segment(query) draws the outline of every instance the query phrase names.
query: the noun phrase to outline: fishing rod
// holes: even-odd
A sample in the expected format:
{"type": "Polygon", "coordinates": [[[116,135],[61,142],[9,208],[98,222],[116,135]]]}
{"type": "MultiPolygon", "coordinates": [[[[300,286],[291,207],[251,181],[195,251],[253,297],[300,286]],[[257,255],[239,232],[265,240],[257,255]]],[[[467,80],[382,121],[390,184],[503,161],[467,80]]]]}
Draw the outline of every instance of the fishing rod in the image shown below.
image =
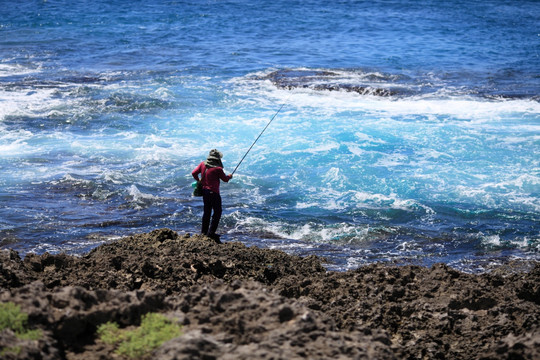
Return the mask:
{"type": "Polygon", "coordinates": [[[284,102],[264,128],[252,144],[244,155],[240,161],[237,165],[232,173],[233,176],[234,174],[240,165],[251,150],[255,144],[257,142],[264,132],[272,122],[279,113],[284,106],[286,102],[284,102]]]}

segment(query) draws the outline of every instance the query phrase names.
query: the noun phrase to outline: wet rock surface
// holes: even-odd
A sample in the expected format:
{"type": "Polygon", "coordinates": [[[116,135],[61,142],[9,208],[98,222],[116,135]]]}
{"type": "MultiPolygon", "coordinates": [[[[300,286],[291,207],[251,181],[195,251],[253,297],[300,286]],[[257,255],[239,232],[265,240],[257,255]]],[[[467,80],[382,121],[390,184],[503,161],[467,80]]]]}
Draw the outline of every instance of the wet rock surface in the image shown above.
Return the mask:
{"type": "Polygon", "coordinates": [[[540,359],[540,265],[536,264],[516,270],[502,268],[487,274],[477,275],[465,274],[440,263],[432,267],[371,265],[345,272],[326,272],[319,258],[290,256],[280,251],[250,247],[234,242],[218,245],[206,237],[180,235],[167,228],[102,245],[80,258],[63,254],[27,255],[23,260],[13,251],[0,251],[0,301],[17,303],[29,316],[29,327],[42,329],[43,335],[39,341],[20,340],[9,330],[0,331],[0,348],[19,346],[19,352],[7,352],[1,356],[7,359],[98,359],[119,358],[112,347],[101,342],[96,335],[97,326],[108,321],[115,321],[122,327],[138,326],[143,313],[159,312],[183,325],[183,335],[162,345],[151,357],[162,359],[330,359],[540,359]]]}
{"type": "Polygon", "coordinates": [[[269,80],[278,88],[290,90],[298,88],[303,89],[309,89],[319,91],[336,91],[353,92],[362,95],[369,95],[387,97],[400,94],[402,95],[407,93],[402,89],[384,87],[380,85],[376,86],[370,83],[374,81],[381,81],[382,79],[373,77],[365,79],[368,82],[359,82],[358,79],[352,80],[349,78],[345,78],[337,72],[322,70],[292,69],[282,69],[270,73],[257,79],[262,80],[269,80]]]}

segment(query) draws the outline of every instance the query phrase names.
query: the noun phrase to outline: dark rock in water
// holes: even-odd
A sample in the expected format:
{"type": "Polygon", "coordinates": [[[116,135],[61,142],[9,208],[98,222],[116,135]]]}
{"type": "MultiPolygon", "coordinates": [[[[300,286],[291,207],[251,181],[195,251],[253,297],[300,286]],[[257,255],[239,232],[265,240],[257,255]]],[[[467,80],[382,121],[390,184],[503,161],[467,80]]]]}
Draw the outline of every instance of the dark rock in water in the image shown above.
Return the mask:
{"type": "Polygon", "coordinates": [[[464,274],[440,263],[432,267],[371,265],[345,272],[327,272],[317,257],[290,256],[280,251],[245,246],[234,242],[219,244],[204,236],[179,235],[169,228],[125,238],[99,247],[81,257],[60,254],[28,255],[22,261],[14,251],[0,252],[0,301],[17,303],[29,316],[28,327],[42,329],[43,337],[35,342],[15,339],[12,330],[0,330],[0,352],[14,342],[20,347],[20,353],[9,352],[9,359],[39,359],[43,358],[96,359],[113,358],[113,346],[101,343],[96,334],[97,327],[108,321],[116,321],[121,327],[138,326],[142,315],[151,312],[159,312],[183,325],[183,335],[164,344],[153,353],[152,357],[162,359],[250,359],[269,358],[292,359],[300,358],[321,359],[335,358],[352,359],[438,358],[453,359],[537,359],[540,331],[540,306],[539,302],[540,264],[479,275],[464,274]]]}
{"type": "Polygon", "coordinates": [[[265,80],[269,80],[275,85],[280,88],[289,90],[297,88],[306,88],[319,91],[341,91],[358,93],[362,95],[391,96],[398,94],[396,90],[380,87],[375,87],[363,84],[353,84],[345,82],[341,75],[337,72],[316,70],[300,70],[287,69],[275,71],[258,79],[265,80]]]}
{"type": "Polygon", "coordinates": [[[412,77],[405,74],[387,74],[376,71],[372,72],[366,69],[334,70],[290,69],[280,69],[265,75],[254,77],[255,80],[268,80],[281,89],[310,89],[316,91],[332,91],[353,92],[362,95],[368,95],[384,97],[394,97],[398,98],[412,96],[434,96],[438,98],[442,96],[470,96],[499,101],[519,99],[539,101],[540,97],[532,88],[515,88],[503,85],[499,87],[492,84],[468,88],[456,83],[462,81],[462,77],[451,74],[440,74],[440,78],[436,81],[432,79],[433,74],[418,74],[412,77]]]}

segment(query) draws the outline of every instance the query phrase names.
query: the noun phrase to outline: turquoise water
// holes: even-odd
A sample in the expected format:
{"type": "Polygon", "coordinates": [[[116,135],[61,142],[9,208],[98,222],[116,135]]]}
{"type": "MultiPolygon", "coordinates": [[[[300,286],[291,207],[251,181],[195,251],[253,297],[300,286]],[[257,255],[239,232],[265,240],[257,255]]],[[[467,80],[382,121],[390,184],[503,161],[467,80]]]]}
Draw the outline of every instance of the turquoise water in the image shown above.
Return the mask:
{"type": "Polygon", "coordinates": [[[225,170],[231,172],[277,110],[285,105],[236,172],[232,182],[221,185],[225,211],[220,228],[224,240],[282,249],[291,253],[321,255],[328,259],[328,268],[342,270],[377,261],[430,265],[439,261],[467,271],[480,271],[510,259],[540,259],[540,65],[540,3],[533,1],[489,1],[474,3],[463,1],[276,1],[237,1],[118,1],[113,4],[103,1],[38,1],[2,2],[0,14],[0,245],[20,251],[81,253],[117,237],[167,226],[180,232],[198,232],[202,208],[201,199],[191,197],[191,170],[215,147],[224,153],[225,170]]]}

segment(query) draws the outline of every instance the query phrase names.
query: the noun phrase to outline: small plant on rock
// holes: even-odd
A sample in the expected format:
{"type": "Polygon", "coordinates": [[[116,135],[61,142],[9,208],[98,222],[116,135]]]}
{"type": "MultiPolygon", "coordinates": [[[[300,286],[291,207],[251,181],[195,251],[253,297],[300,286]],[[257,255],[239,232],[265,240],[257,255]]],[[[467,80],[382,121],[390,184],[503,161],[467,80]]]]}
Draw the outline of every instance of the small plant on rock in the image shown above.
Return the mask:
{"type": "MultiPolygon", "coordinates": [[[[38,340],[42,337],[42,333],[40,329],[31,330],[27,328],[28,324],[28,315],[20,310],[20,306],[10,302],[0,303],[0,332],[8,329],[12,331],[19,340],[38,340]]],[[[18,354],[21,350],[21,346],[17,345],[16,346],[6,347],[2,347],[0,350],[0,356],[10,353],[18,354]]]]}
{"type": "Polygon", "coordinates": [[[103,342],[116,347],[116,353],[131,358],[139,358],[149,354],[165,342],[181,335],[181,326],[168,319],[163,315],[156,313],[149,313],[143,316],[140,327],[132,330],[124,329],[120,329],[116,323],[110,322],[103,324],[98,328],[97,333],[100,338],[103,342]]]}
{"type": "Polygon", "coordinates": [[[0,331],[7,329],[13,330],[17,338],[24,340],[39,340],[43,334],[40,329],[33,330],[27,329],[28,315],[20,310],[20,306],[8,301],[7,303],[0,303],[0,331]]]}

